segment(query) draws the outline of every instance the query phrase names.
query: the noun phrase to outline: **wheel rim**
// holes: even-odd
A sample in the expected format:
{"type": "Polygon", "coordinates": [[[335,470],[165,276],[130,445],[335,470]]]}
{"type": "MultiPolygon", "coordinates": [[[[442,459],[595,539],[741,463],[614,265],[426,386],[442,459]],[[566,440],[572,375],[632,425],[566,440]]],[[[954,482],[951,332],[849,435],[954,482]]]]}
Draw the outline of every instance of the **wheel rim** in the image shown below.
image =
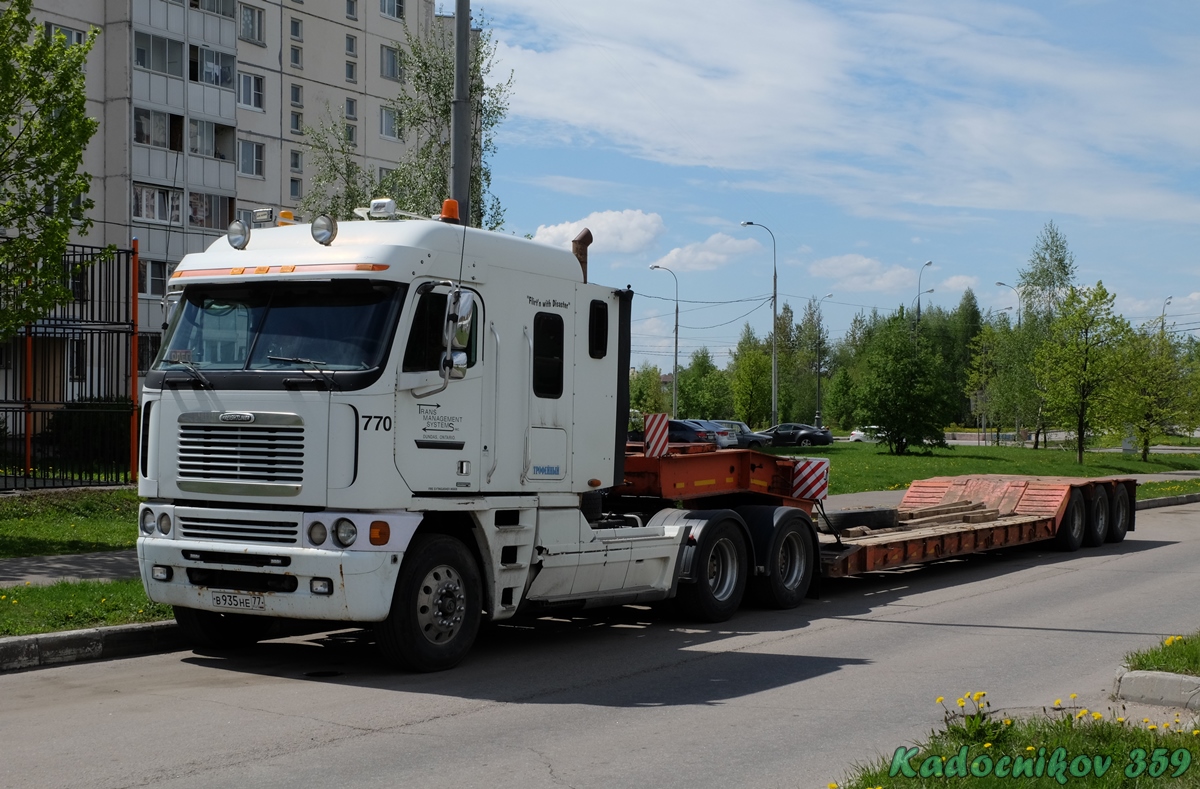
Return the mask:
{"type": "Polygon", "coordinates": [[[1108,530],[1108,524],[1109,514],[1106,501],[1103,505],[1098,503],[1096,509],[1095,526],[1097,534],[1102,536],[1106,534],[1108,530]]]}
{"type": "Polygon", "coordinates": [[[439,565],[428,572],[418,591],[416,602],[418,624],[423,635],[433,644],[444,644],[452,640],[461,628],[465,617],[466,601],[462,580],[457,570],[447,565],[439,565]]]}
{"type": "Polygon", "coordinates": [[[804,561],[805,555],[800,535],[795,532],[789,532],[784,538],[778,556],[778,575],[783,586],[790,590],[798,588],[804,576],[804,561]]]}
{"type": "Polygon", "coordinates": [[[801,440],[800,443],[801,446],[809,446],[812,444],[811,440],[806,438],[801,440]]]}
{"type": "Polygon", "coordinates": [[[736,559],[737,553],[733,543],[728,537],[722,537],[714,545],[709,555],[707,573],[707,582],[714,598],[719,601],[725,601],[731,598],[737,585],[737,564],[736,559]]]}

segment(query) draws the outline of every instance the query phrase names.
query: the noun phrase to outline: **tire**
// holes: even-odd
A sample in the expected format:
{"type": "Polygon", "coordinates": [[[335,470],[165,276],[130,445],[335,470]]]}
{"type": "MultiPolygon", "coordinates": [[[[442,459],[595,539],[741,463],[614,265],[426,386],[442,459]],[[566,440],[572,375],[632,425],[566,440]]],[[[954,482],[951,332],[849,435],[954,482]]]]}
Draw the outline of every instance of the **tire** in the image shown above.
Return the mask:
{"type": "Polygon", "coordinates": [[[1067,507],[1064,513],[1055,538],[1057,549],[1066,552],[1074,552],[1081,546],[1084,538],[1086,515],[1085,503],[1082,493],[1076,488],[1071,488],[1067,507]]]}
{"type": "Polygon", "coordinates": [[[677,599],[681,611],[691,619],[712,623],[726,621],[737,611],[744,595],[747,577],[747,567],[745,539],[739,526],[732,520],[720,520],[706,524],[693,554],[692,567],[693,582],[679,584],[677,599]]]}
{"type": "Polygon", "coordinates": [[[420,535],[412,541],[402,564],[388,617],[376,626],[377,643],[386,658],[400,667],[417,672],[433,672],[452,668],[463,660],[471,648],[479,631],[482,615],[482,585],[479,570],[474,558],[461,541],[445,535],[420,535]]]}
{"type": "Polygon", "coordinates": [[[803,446],[805,447],[812,446],[812,440],[809,438],[801,438],[797,443],[798,446],[803,446]]]}
{"type": "Polygon", "coordinates": [[[252,646],[259,641],[273,637],[279,625],[274,618],[231,613],[223,613],[173,606],[175,619],[186,640],[196,647],[222,649],[234,649],[252,646]]]}
{"type": "Polygon", "coordinates": [[[1110,503],[1109,529],[1105,539],[1111,543],[1118,543],[1124,540],[1132,522],[1133,512],[1127,487],[1119,483],[1115,486],[1110,503]]]}
{"type": "Polygon", "coordinates": [[[1103,485],[1098,484],[1094,486],[1093,495],[1088,503],[1083,541],[1083,545],[1089,547],[1098,547],[1105,543],[1109,530],[1110,516],[1109,501],[1107,491],[1103,485]]]}
{"type": "Polygon", "coordinates": [[[815,572],[815,555],[809,531],[798,518],[779,524],[764,560],[769,574],[751,579],[752,592],[756,601],[762,606],[780,609],[791,609],[800,605],[807,594],[815,572]]]}

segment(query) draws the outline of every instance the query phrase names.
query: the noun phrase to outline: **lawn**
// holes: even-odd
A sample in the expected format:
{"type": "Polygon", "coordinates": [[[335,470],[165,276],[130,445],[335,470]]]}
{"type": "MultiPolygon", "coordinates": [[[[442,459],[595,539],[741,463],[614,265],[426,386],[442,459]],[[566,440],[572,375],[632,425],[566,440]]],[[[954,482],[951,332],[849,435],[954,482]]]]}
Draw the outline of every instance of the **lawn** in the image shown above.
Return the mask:
{"type": "Polygon", "coordinates": [[[98,581],[60,582],[49,586],[24,585],[12,587],[0,587],[0,637],[13,636],[172,619],[173,614],[170,606],[150,602],[139,579],[102,582],[98,581]]]}
{"type": "Polygon", "coordinates": [[[1179,636],[1168,636],[1161,645],[1127,655],[1125,661],[1131,670],[1161,671],[1200,677],[1200,632],[1187,637],[1179,636]]]}
{"type": "Polygon", "coordinates": [[[0,497],[0,558],[69,554],[134,548],[136,543],[138,500],[136,491],[130,488],[74,489],[41,491],[13,496],[0,497]]]}

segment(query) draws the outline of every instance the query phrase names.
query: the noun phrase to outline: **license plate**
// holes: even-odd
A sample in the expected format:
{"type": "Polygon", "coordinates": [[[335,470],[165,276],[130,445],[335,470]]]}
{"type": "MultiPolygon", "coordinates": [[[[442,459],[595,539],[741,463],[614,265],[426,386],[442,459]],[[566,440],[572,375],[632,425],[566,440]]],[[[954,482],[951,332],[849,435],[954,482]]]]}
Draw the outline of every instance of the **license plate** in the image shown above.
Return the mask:
{"type": "Polygon", "coordinates": [[[260,595],[219,592],[213,591],[212,596],[212,603],[214,607],[248,610],[265,610],[265,598],[260,595]]]}

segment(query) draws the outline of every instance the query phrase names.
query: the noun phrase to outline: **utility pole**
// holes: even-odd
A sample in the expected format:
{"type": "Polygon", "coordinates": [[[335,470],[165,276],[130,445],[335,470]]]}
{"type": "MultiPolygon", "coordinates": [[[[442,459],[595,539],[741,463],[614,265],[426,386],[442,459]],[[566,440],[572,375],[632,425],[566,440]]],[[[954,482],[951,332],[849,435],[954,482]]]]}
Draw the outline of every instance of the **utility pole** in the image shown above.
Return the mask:
{"type": "Polygon", "coordinates": [[[471,147],[471,110],[469,93],[470,13],[470,0],[456,0],[455,23],[455,68],[451,123],[451,144],[450,189],[451,197],[458,202],[460,221],[465,225],[471,225],[470,194],[470,179],[473,162],[471,147]]]}

